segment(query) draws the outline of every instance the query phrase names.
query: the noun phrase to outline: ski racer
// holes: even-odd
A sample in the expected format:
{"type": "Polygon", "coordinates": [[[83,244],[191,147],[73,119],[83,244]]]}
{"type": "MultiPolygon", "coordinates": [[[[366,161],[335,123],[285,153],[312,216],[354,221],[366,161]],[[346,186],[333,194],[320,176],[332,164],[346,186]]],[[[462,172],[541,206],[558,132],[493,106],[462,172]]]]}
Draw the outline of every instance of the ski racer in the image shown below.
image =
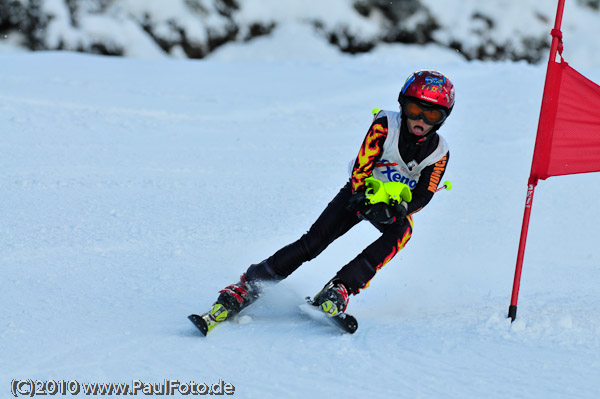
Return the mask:
{"type": "Polygon", "coordinates": [[[312,302],[329,315],[334,316],[345,311],[349,301],[350,294],[355,295],[365,288],[378,271],[392,259],[407,243],[413,231],[413,214],[419,211],[430,202],[446,169],[449,158],[448,144],[437,132],[454,108],[455,94],[453,83],[440,72],[432,70],[419,70],[408,77],[399,94],[400,112],[388,111],[379,111],[375,116],[352,167],[350,179],[328,205],[309,230],[296,241],[282,248],[260,263],[252,264],[241,276],[240,281],[223,288],[209,313],[210,317],[219,322],[231,318],[258,298],[267,282],[277,282],[286,278],[305,262],[315,258],[330,244],[363,220],[367,220],[381,232],[381,236],[369,245],[351,261],[342,267],[314,298],[312,302]],[[383,182],[401,182],[407,185],[411,193],[412,200],[387,203],[370,203],[367,181],[370,177],[383,182]]]}

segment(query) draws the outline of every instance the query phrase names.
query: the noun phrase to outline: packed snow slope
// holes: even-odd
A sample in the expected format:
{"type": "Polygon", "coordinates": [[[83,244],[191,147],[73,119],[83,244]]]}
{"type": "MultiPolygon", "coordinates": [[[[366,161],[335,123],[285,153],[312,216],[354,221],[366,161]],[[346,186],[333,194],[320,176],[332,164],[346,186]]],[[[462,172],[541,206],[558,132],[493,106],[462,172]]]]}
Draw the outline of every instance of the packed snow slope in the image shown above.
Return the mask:
{"type": "MultiPolygon", "coordinates": [[[[239,60],[226,53],[207,61],[118,59],[68,53],[0,54],[0,271],[0,397],[10,397],[12,379],[132,383],[171,380],[212,384],[222,380],[235,386],[235,398],[596,398],[600,397],[600,256],[597,251],[600,185],[600,174],[559,177],[540,182],[535,196],[517,319],[512,325],[506,316],[545,73],[545,67],[506,63],[467,63],[451,55],[391,46],[388,51],[356,58],[322,56],[301,60],[239,60]],[[423,67],[440,69],[456,83],[458,105],[441,131],[452,148],[446,179],[453,181],[454,190],[437,194],[428,207],[415,216],[415,233],[406,248],[375,277],[370,287],[351,299],[348,311],[360,320],[357,334],[347,335],[300,312],[304,296],[315,294],[330,277],[377,236],[375,229],[364,222],[267,294],[241,317],[202,337],[185,316],[208,309],[222,287],[235,281],[246,268],[302,235],[347,179],[347,163],[355,156],[371,121],[371,108],[397,109],[396,94],[409,73],[423,67]]],[[[595,81],[600,81],[600,69],[581,71],[595,81]]]]}

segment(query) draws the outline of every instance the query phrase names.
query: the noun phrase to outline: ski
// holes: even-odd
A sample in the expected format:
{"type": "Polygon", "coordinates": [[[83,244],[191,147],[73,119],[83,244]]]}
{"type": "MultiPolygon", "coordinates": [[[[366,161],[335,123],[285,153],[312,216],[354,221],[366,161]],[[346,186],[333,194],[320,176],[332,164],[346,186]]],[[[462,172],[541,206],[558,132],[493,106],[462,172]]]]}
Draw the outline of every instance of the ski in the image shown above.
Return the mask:
{"type": "Polygon", "coordinates": [[[358,323],[357,319],[353,316],[349,314],[345,313],[339,313],[334,316],[331,316],[321,309],[319,305],[315,303],[311,297],[305,297],[306,301],[308,305],[315,308],[320,314],[333,324],[348,333],[352,334],[356,331],[358,327],[358,323]]]}
{"type": "Polygon", "coordinates": [[[187,317],[200,331],[205,337],[214,327],[227,319],[227,310],[220,304],[215,303],[209,312],[200,315],[196,314],[192,314],[187,317]]]}
{"type": "Polygon", "coordinates": [[[201,315],[196,314],[192,314],[187,317],[200,331],[205,337],[211,329],[217,324],[219,323],[214,320],[210,317],[209,312],[201,315]]]}
{"type": "MultiPolygon", "coordinates": [[[[192,314],[188,316],[188,319],[196,326],[203,336],[207,336],[210,331],[217,325],[227,320],[227,312],[221,304],[215,304],[208,313],[200,314],[192,314]]],[[[306,301],[312,311],[313,310],[325,319],[346,332],[352,334],[358,329],[358,323],[355,317],[346,313],[339,313],[334,316],[331,316],[322,310],[320,306],[315,303],[310,297],[306,297],[306,301]]]]}

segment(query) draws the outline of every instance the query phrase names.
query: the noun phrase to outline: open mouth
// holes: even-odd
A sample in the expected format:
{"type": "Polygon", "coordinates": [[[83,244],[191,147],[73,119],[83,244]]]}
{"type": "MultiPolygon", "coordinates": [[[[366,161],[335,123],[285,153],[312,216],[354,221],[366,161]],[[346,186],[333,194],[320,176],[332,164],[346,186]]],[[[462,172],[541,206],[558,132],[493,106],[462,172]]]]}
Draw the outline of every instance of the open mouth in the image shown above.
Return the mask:
{"type": "Polygon", "coordinates": [[[417,125],[413,127],[413,134],[417,135],[419,136],[424,134],[424,130],[423,127],[417,125]]]}

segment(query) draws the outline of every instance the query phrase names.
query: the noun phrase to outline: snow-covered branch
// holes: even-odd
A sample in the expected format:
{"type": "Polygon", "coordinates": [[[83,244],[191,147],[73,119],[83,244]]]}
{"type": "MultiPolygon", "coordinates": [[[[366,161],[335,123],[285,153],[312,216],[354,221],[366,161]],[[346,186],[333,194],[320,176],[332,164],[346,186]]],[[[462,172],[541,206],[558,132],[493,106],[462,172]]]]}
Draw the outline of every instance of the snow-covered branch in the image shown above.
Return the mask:
{"type": "MultiPolygon", "coordinates": [[[[380,43],[435,44],[456,50],[467,59],[494,60],[524,60],[535,63],[545,59],[550,41],[548,33],[553,23],[555,3],[532,0],[510,2],[496,0],[340,0],[168,0],[0,0],[0,40],[30,50],[70,50],[111,55],[139,57],[172,57],[204,58],[221,45],[232,42],[246,42],[263,35],[275,35],[279,26],[287,24],[302,24],[310,27],[325,41],[347,53],[356,54],[370,51],[380,43]]],[[[599,0],[580,0],[569,7],[570,19],[579,23],[566,24],[564,28],[578,38],[600,17],[599,0]]]]}

